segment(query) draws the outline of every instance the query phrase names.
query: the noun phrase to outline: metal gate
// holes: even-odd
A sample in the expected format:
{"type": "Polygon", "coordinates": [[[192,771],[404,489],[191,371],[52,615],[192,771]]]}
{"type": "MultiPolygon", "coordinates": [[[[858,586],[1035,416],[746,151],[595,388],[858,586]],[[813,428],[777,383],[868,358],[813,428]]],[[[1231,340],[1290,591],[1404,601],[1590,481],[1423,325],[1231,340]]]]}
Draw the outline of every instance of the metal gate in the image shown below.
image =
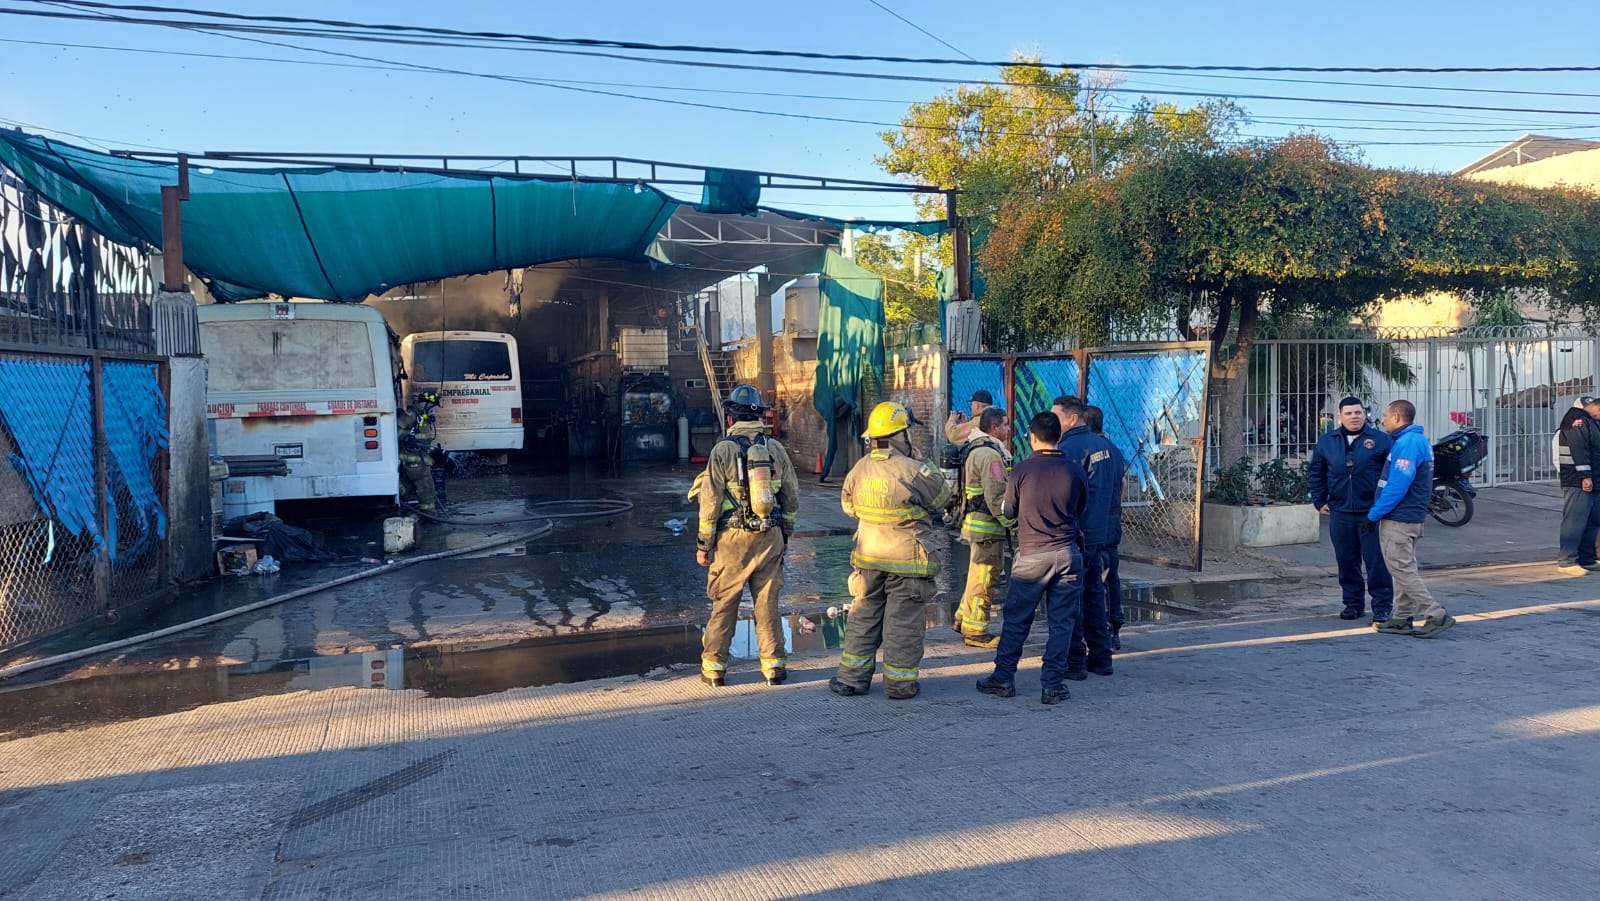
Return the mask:
{"type": "Polygon", "coordinates": [[[1027,422],[1037,413],[1049,410],[1055,397],[1074,394],[1103,409],[1106,436],[1121,450],[1128,463],[1123,494],[1124,558],[1199,571],[1202,562],[1200,520],[1204,418],[1207,407],[1209,344],[1200,342],[1118,346],[1051,354],[954,356],[951,361],[950,410],[965,410],[974,391],[984,389],[1008,409],[1016,429],[1015,448],[1019,456],[1027,454],[1027,422]]]}
{"type": "Polygon", "coordinates": [[[1575,330],[1542,325],[1459,329],[1331,329],[1270,331],[1257,340],[1252,353],[1243,427],[1245,452],[1258,464],[1280,456],[1296,462],[1308,459],[1317,439],[1333,425],[1339,399],[1350,394],[1362,399],[1375,419],[1390,400],[1409,399],[1415,404],[1419,421],[1433,440],[1459,428],[1476,428],[1488,438],[1489,457],[1473,476],[1480,484],[1499,485],[1547,480],[1555,477],[1549,444],[1562,411],[1578,396],[1596,394],[1596,376],[1600,369],[1600,338],[1575,330]]]}

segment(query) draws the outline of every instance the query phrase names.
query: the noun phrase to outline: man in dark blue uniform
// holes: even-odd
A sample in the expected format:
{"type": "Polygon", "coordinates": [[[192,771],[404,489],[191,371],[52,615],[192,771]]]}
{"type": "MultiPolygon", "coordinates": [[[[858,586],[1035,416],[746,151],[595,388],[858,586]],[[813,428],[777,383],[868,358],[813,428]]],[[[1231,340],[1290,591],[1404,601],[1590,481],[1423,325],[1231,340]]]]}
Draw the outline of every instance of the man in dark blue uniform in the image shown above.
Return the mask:
{"type": "Polygon", "coordinates": [[[1084,417],[1087,405],[1081,399],[1066,396],[1055,399],[1052,408],[1064,428],[1059,447],[1066,460],[1080,465],[1086,475],[1085,504],[1079,522],[1083,559],[1084,588],[1079,620],[1069,653],[1067,679],[1084,680],[1088,672],[1108,676],[1113,674],[1111,642],[1104,577],[1107,547],[1112,539],[1111,510],[1121,475],[1115,461],[1115,449],[1108,440],[1093,434],[1084,417]]]}
{"type": "Polygon", "coordinates": [[[1307,474],[1311,500],[1320,512],[1330,517],[1329,534],[1335,552],[1344,605],[1339,617],[1349,621],[1363,616],[1369,594],[1374,624],[1388,621],[1393,605],[1393,580],[1384,562],[1378,537],[1378,525],[1367,518],[1377,491],[1379,477],[1392,444],[1390,436],[1369,424],[1363,403],[1351,395],[1339,401],[1338,427],[1321,438],[1313,453],[1307,474]]]}
{"type": "MultiPolygon", "coordinates": [[[[1107,545],[1104,575],[1107,603],[1107,615],[1110,632],[1110,645],[1113,651],[1121,651],[1120,632],[1125,619],[1120,578],[1120,543],[1122,539],[1122,502],[1127,466],[1125,457],[1113,441],[1112,446],[1114,467],[1116,472],[1116,488],[1110,511],[1111,536],[1107,545]]],[[[1088,405],[1085,409],[1085,419],[1091,431],[1097,436],[1104,438],[1104,412],[1098,406],[1088,405]]]]}

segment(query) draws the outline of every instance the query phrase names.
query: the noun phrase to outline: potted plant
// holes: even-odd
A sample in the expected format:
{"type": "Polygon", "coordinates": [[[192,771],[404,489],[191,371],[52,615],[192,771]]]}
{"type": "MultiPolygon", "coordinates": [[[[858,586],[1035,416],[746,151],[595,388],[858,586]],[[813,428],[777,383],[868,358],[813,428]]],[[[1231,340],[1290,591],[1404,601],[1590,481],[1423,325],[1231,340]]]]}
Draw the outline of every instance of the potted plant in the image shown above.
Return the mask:
{"type": "Polygon", "coordinates": [[[1233,551],[1241,547],[1266,547],[1317,542],[1320,538],[1320,526],[1317,512],[1309,500],[1305,463],[1280,457],[1257,466],[1247,456],[1214,473],[1211,488],[1202,506],[1202,515],[1205,549],[1213,551],[1233,551]]]}

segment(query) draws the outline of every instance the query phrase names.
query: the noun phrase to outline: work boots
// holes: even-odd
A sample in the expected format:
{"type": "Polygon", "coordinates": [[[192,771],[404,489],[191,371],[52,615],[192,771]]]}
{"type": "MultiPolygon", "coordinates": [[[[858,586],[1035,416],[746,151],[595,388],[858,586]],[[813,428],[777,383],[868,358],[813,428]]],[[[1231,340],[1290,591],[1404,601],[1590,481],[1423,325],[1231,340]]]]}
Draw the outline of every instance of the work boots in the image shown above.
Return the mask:
{"type": "Polygon", "coordinates": [[[982,679],[976,681],[976,687],[979,692],[1003,698],[1015,697],[1016,692],[1014,682],[1002,680],[992,674],[982,679]]]}
{"type": "Polygon", "coordinates": [[[1000,636],[987,633],[972,635],[963,635],[963,641],[966,646],[983,649],[993,649],[997,648],[1000,641],[1000,636]]]}
{"type": "Polygon", "coordinates": [[[709,687],[716,687],[720,688],[725,686],[725,676],[720,673],[710,673],[702,671],[700,678],[702,682],[709,687]]]}
{"type": "Polygon", "coordinates": [[[787,677],[787,671],[785,667],[779,667],[772,670],[766,674],[766,683],[770,686],[775,686],[783,684],[787,677]]]}

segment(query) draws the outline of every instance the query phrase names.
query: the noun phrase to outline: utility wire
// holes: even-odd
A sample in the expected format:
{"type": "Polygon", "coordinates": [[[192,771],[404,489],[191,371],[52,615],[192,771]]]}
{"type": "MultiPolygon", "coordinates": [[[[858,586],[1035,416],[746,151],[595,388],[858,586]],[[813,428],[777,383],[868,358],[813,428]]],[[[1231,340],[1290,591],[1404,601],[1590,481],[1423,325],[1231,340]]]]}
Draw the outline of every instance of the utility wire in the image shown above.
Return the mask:
{"type": "Polygon", "coordinates": [[[887,6],[878,0],[868,0],[876,7],[943,46],[970,61],[976,62],[976,58],[965,52],[887,6]]]}
{"type": "MultiPolygon", "coordinates": [[[[483,45],[341,33],[150,19],[143,19],[106,15],[86,15],[24,11],[0,8],[0,13],[159,26],[223,36],[228,31],[417,46],[487,49],[483,45]]],[[[564,50],[545,47],[501,48],[539,52],[618,59],[625,61],[707,68],[926,83],[969,84],[967,80],[873,72],[798,68],[645,57],[591,50],[564,50]]],[[[1254,100],[1468,111],[1505,112],[1547,115],[1600,115],[1598,111],[1418,103],[1336,98],[1184,91],[1163,89],[1157,93],[1173,96],[1209,97],[1254,100]]],[[[1231,69],[1301,71],[1280,67],[1217,67],[1195,66],[1191,70],[1231,69]]],[[[1135,89],[1101,88],[1102,93],[1142,93],[1135,89]]],[[[1098,68],[1155,69],[1164,67],[1105,66],[1098,68]]],[[[20,2],[68,2],[64,0],[16,0],[20,2]]],[[[304,50],[311,49],[294,45],[279,45],[304,50]]]]}
{"type": "MultiPolygon", "coordinates": [[[[114,11],[197,16],[224,20],[299,25],[316,25],[337,28],[515,41],[563,46],[592,47],[661,52],[714,54],[902,64],[998,67],[1017,66],[1046,69],[1093,69],[1139,71],[1354,73],[1376,74],[1399,73],[1454,74],[1600,72],[1600,66],[1559,65],[1555,66],[1270,66],[1064,62],[959,59],[862,54],[846,54],[793,50],[655,43],[595,38],[567,38],[534,34],[466,30],[427,26],[364,23],[344,20],[303,17],[253,15],[205,9],[96,2],[89,0],[12,0],[18,2],[114,11]]],[[[85,18],[67,13],[39,13],[50,18],[85,18]]]]}
{"type": "MultiPolygon", "coordinates": [[[[1401,119],[1365,117],[1285,116],[1246,114],[1251,122],[1296,127],[1323,127],[1330,122],[1334,128],[1377,130],[1372,124],[1409,124],[1435,127],[1411,129],[1380,129],[1415,133],[1498,132],[1513,128],[1534,128],[1550,130],[1592,129],[1597,126],[1553,123],[1530,123],[1525,120],[1501,120],[1499,124],[1478,124],[1479,119],[1462,122],[1445,119],[1401,119]],[[1472,129],[1451,129],[1449,125],[1475,125],[1472,129]],[[1346,125],[1341,123],[1365,123],[1361,125],[1346,125]]],[[[72,49],[82,49],[177,57],[391,72],[416,71],[404,65],[350,62],[132,47],[128,46],[0,38],[0,43],[72,49]]],[[[761,91],[613,81],[567,79],[539,76],[539,81],[570,85],[646,89],[677,92],[889,104],[906,106],[927,101],[906,99],[775,91],[761,91]]],[[[1075,112],[1079,108],[1040,105],[982,103],[973,105],[974,109],[985,110],[994,109],[1047,112],[1075,112]]],[[[1107,104],[1103,109],[1133,114],[1142,111],[1134,106],[1107,104]]],[[[1166,114],[1186,118],[1207,115],[1204,111],[1176,110],[1166,114]]],[[[1005,83],[981,82],[990,85],[1006,87],[1005,83]]],[[[1161,87],[1150,87],[1151,93],[1160,93],[1161,87]]]]}

